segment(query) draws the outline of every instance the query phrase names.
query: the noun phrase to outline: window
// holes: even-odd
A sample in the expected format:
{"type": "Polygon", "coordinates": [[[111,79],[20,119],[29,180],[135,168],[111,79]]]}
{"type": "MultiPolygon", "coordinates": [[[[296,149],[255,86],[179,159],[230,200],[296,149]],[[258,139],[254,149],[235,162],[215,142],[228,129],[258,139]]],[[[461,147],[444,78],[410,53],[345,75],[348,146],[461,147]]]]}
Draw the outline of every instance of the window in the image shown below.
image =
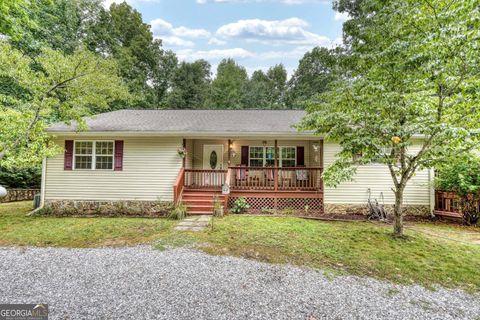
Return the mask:
{"type": "Polygon", "coordinates": [[[295,167],[296,163],[296,148],[294,147],[282,147],[281,150],[281,166],[284,167],[295,167]]]}
{"type": "Polygon", "coordinates": [[[264,164],[264,147],[252,147],[254,146],[250,147],[249,156],[249,166],[254,167],[262,167],[264,164]]]}
{"type": "MultiPolygon", "coordinates": [[[[258,146],[250,146],[249,151],[249,166],[254,167],[270,166],[274,166],[275,162],[275,151],[273,146],[262,147],[258,146]]],[[[296,167],[296,147],[279,147],[279,160],[278,164],[282,167],[296,167]]]]}
{"type": "Polygon", "coordinates": [[[113,169],[114,155],[114,146],[113,141],[75,141],[74,155],[74,159],[75,169],[82,169],[111,170],[113,169]]]}

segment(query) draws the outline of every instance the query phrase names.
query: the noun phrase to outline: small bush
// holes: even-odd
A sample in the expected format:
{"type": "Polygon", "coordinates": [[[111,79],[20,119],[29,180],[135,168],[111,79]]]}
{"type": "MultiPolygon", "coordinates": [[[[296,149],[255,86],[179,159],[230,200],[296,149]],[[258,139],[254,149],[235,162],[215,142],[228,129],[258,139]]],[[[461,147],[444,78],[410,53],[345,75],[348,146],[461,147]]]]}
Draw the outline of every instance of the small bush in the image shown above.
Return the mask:
{"type": "Polygon", "coordinates": [[[168,218],[174,220],[180,220],[184,219],[187,215],[187,206],[182,202],[181,202],[177,204],[173,208],[168,215],[168,218]]]}
{"type": "Polygon", "coordinates": [[[250,209],[250,205],[249,205],[244,197],[240,197],[235,201],[232,209],[231,210],[233,213],[238,214],[244,213],[249,207],[250,209]]]}
{"type": "Polygon", "coordinates": [[[218,197],[216,197],[214,198],[213,207],[213,216],[216,217],[223,217],[224,215],[224,209],[221,202],[218,197]]]}

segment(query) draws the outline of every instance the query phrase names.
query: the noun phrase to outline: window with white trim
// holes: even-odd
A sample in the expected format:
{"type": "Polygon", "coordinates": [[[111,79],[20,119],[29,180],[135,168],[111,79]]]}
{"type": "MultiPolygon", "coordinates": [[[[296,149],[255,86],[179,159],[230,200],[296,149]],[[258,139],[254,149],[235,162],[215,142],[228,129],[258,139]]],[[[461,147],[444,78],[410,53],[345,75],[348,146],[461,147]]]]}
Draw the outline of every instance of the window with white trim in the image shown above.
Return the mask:
{"type": "Polygon", "coordinates": [[[252,167],[262,167],[264,164],[265,159],[264,156],[265,155],[264,151],[264,147],[253,146],[249,148],[249,166],[252,167]]]}
{"type": "Polygon", "coordinates": [[[74,152],[74,169],[79,170],[85,169],[94,170],[112,170],[114,162],[114,145],[113,141],[75,141],[74,152]]]}
{"type": "Polygon", "coordinates": [[[296,165],[296,147],[282,147],[281,150],[281,166],[284,167],[295,167],[296,165]]]}
{"type": "MultiPolygon", "coordinates": [[[[249,146],[249,166],[254,167],[270,166],[274,166],[275,160],[275,147],[271,146],[262,147],[258,146],[249,146]]],[[[296,167],[296,147],[279,147],[279,162],[280,167],[296,167]]]]}

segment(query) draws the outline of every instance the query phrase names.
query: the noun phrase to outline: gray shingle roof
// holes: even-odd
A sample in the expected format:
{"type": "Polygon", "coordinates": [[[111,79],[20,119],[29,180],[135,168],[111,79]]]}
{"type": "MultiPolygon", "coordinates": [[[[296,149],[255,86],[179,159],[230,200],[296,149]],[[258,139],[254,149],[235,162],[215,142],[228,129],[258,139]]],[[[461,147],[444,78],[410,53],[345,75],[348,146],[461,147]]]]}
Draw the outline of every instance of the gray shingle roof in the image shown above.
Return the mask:
{"type": "MultiPolygon", "coordinates": [[[[293,133],[297,131],[292,126],[300,121],[305,114],[305,111],[295,110],[121,110],[101,114],[91,117],[85,118],[90,132],[151,132],[166,133],[183,132],[200,133],[231,132],[286,133],[293,133]]],[[[49,128],[47,132],[72,132],[76,130],[76,124],[68,125],[61,123],[56,123],[49,128]]]]}

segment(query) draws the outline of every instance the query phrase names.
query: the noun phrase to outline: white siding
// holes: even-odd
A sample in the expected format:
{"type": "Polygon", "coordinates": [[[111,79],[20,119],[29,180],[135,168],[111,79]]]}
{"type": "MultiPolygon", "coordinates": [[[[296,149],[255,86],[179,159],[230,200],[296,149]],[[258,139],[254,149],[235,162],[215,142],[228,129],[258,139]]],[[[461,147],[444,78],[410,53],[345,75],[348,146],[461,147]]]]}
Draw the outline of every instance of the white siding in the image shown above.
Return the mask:
{"type": "MultiPolygon", "coordinates": [[[[203,165],[203,145],[214,145],[216,144],[224,146],[224,153],[223,157],[225,169],[227,167],[228,157],[228,139],[218,140],[211,140],[197,139],[193,141],[193,168],[198,169],[202,169],[203,165]]],[[[236,140],[232,139],[232,150],[235,152],[236,156],[231,158],[231,166],[237,166],[241,164],[241,146],[263,146],[263,141],[266,141],[266,146],[274,146],[274,140],[236,140]]],[[[311,142],[307,140],[278,140],[278,146],[290,146],[294,147],[301,146],[305,146],[304,153],[305,161],[307,166],[319,166],[315,164],[311,149],[313,148],[311,142]]],[[[188,164],[186,168],[189,168],[188,164]]]]}
{"type": "MultiPolygon", "coordinates": [[[[380,193],[383,192],[386,204],[394,204],[394,195],[392,191],[393,184],[391,176],[388,169],[385,165],[375,164],[363,166],[358,167],[356,176],[353,181],[340,184],[337,188],[325,188],[324,197],[325,204],[366,204],[368,197],[367,189],[370,188],[372,193],[372,198],[380,199],[380,193]]],[[[405,191],[404,198],[404,204],[409,205],[430,205],[430,174],[428,170],[424,170],[417,173],[409,182],[405,191]]],[[[335,161],[335,156],[342,150],[338,144],[326,142],[324,146],[324,157],[325,167],[327,167],[335,161]]],[[[412,145],[411,150],[418,149],[419,145],[412,145]]]]}
{"type": "MultiPolygon", "coordinates": [[[[124,140],[123,171],[87,170],[80,170],[64,171],[64,154],[47,159],[45,187],[45,197],[46,201],[63,199],[76,200],[147,200],[151,201],[160,200],[169,201],[173,199],[173,193],[172,188],[182,164],[182,159],[177,155],[177,150],[182,144],[182,138],[137,137],[133,138],[111,137],[89,137],[88,140],[124,140]]],[[[55,140],[63,149],[65,140],[76,140],[72,137],[67,137],[55,140]]]]}

